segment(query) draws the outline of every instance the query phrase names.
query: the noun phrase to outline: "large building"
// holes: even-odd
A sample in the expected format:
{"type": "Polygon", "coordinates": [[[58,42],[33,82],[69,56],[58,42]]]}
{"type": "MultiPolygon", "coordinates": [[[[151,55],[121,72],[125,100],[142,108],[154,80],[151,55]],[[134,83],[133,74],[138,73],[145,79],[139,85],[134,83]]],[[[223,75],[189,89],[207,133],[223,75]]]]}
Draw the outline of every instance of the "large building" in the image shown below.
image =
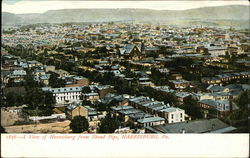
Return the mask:
{"type": "Polygon", "coordinates": [[[56,100],[56,103],[58,103],[62,104],[67,102],[71,102],[80,100],[81,93],[82,87],[69,87],[55,88],[45,87],[41,89],[44,91],[48,91],[52,93],[56,100]]]}

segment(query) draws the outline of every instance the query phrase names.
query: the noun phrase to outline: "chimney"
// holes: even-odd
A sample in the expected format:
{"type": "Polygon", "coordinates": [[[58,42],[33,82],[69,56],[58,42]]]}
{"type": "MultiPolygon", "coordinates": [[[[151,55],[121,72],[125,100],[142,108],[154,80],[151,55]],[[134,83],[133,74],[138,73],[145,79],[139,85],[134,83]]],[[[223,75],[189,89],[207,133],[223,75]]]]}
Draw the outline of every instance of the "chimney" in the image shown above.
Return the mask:
{"type": "Polygon", "coordinates": [[[185,129],[183,127],[182,132],[182,134],[185,134],[185,129]]]}

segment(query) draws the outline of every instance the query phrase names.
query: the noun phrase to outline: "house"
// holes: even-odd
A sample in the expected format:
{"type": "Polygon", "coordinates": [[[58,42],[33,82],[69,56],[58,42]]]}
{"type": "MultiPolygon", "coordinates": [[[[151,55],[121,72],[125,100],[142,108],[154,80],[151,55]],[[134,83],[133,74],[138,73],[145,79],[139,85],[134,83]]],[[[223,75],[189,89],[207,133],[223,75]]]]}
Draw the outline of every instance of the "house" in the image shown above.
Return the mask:
{"type": "Polygon", "coordinates": [[[171,90],[169,86],[154,86],[156,87],[152,87],[155,89],[163,92],[169,93],[173,93],[176,91],[172,89],[171,90]]]}
{"type": "Polygon", "coordinates": [[[33,61],[28,61],[27,64],[28,64],[28,68],[37,67],[38,66],[42,66],[42,63],[38,62],[39,61],[31,60],[33,61]]]}
{"type": "Polygon", "coordinates": [[[101,100],[102,103],[109,103],[113,101],[113,100],[117,101],[117,104],[121,106],[127,106],[128,104],[128,100],[130,97],[130,96],[126,94],[120,95],[112,93],[109,93],[105,95],[101,100]]]}
{"type": "Polygon", "coordinates": [[[229,125],[216,118],[215,119],[201,120],[188,121],[171,124],[169,124],[147,127],[146,128],[145,132],[148,133],[156,133],[160,134],[165,133],[183,133],[181,134],[190,133],[230,133],[236,130],[236,128],[229,125]]]}
{"type": "Polygon", "coordinates": [[[225,56],[227,51],[227,49],[223,47],[213,46],[209,47],[208,48],[208,52],[210,55],[212,57],[225,56]]]}
{"type": "Polygon", "coordinates": [[[183,78],[181,74],[171,74],[170,78],[174,80],[182,80],[183,78]]]}
{"type": "Polygon", "coordinates": [[[130,59],[137,60],[142,58],[142,54],[141,50],[138,46],[131,44],[127,44],[123,47],[118,49],[118,53],[121,57],[122,56],[126,59],[130,59]]]}
{"type": "Polygon", "coordinates": [[[82,94],[83,96],[83,100],[86,100],[91,102],[92,103],[93,103],[99,100],[100,98],[99,99],[99,94],[97,93],[92,92],[90,93],[82,94]]]}
{"type": "Polygon", "coordinates": [[[65,87],[81,87],[88,86],[89,84],[89,80],[87,78],[79,76],[67,76],[66,78],[65,76],[66,83],[65,87]],[[71,82],[66,82],[69,80],[71,82]]]}
{"type": "Polygon", "coordinates": [[[227,115],[230,111],[238,109],[238,107],[233,103],[228,100],[215,100],[207,99],[199,101],[200,107],[205,110],[208,110],[209,113],[209,109],[215,109],[217,112],[217,117],[223,117],[227,115]]]}
{"type": "Polygon", "coordinates": [[[68,106],[67,105],[66,112],[66,116],[68,119],[72,119],[76,116],[82,116],[86,118],[87,120],[88,118],[88,112],[87,108],[75,102],[73,102],[73,103],[68,106]]]}
{"type": "Polygon", "coordinates": [[[45,75],[45,71],[44,67],[40,66],[40,67],[35,68],[32,73],[36,76],[38,76],[45,75]]]}
{"type": "Polygon", "coordinates": [[[153,86],[155,85],[151,82],[150,78],[144,77],[143,78],[139,78],[138,81],[139,84],[143,86],[153,86]]]}
{"type": "Polygon", "coordinates": [[[165,119],[160,117],[146,117],[148,118],[143,118],[138,120],[137,122],[138,122],[139,127],[145,127],[143,128],[150,126],[162,125],[165,124],[165,119]]]}
{"type": "Polygon", "coordinates": [[[47,65],[43,66],[45,67],[45,72],[46,72],[53,71],[51,72],[55,71],[55,66],[47,65]]]}
{"type": "Polygon", "coordinates": [[[133,106],[134,108],[142,110],[142,111],[153,115],[153,116],[165,118],[165,123],[173,123],[178,122],[185,121],[185,111],[179,108],[171,107],[169,105],[165,105],[164,102],[154,101],[154,100],[147,97],[139,96],[141,97],[137,97],[129,99],[129,105],[133,106]]]}
{"type": "Polygon", "coordinates": [[[202,77],[201,82],[205,84],[220,84],[221,83],[221,79],[217,77],[202,77]]]}
{"type": "Polygon", "coordinates": [[[210,94],[212,93],[193,93],[192,96],[192,98],[199,101],[199,100],[210,99],[214,99],[214,97],[210,94]]]}
{"type": "Polygon", "coordinates": [[[88,113],[88,120],[91,121],[95,121],[99,119],[98,113],[97,113],[95,109],[90,107],[91,106],[83,106],[87,109],[88,113]]]}
{"type": "Polygon", "coordinates": [[[210,85],[205,89],[212,93],[215,92],[219,92],[224,90],[225,88],[225,87],[217,85],[210,85]]]}
{"type": "Polygon", "coordinates": [[[175,95],[177,97],[178,101],[183,102],[186,97],[191,96],[191,94],[187,92],[176,92],[175,95]]]}
{"type": "Polygon", "coordinates": [[[34,75],[34,80],[44,84],[47,86],[49,83],[50,74],[43,74],[45,75],[35,76],[34,75]]]}
{"type": "Polygon", "coordinates": [[[172,123],[181,122],[185,121],[185,111],[179,108],[173,107],[170,107],[160,110],[160,112],[159,116],[163,117],[164,119],[165,117],[166,123],[172,123]]]}
{"type": "Polygon", "coordinates": [[[140,113],[133,113],[128,115],[129,121],[128,119],[128,124],[132,127],[138,127],[138,120],[145,118],[149,118],[154,116],[148,113],[142,112],[138,112],[140,113]]]}
{"type": "Polygon", "coordinates": [[[15,70],[10,73],[12,74],[7,75],[5,79],[5,82],[8,82],[6,83],[11,82],[18,83],[19,82],[23,82],[24,80],[24,78],[27,74],[25,70],[15,70]]]}
{"type": "Polygon", "coordinates": [[[183,80],[169,80],[170,86],[175,89],[184,89],[188,87],[189,87],[190,83],[189,81],[183,80]]]}
{"type": "Polygon", "coordinates": [[[131,106],[116,106],[118,107],[113,107],[111,108],[114,113],[114,116],[119,117],[123,122],[127,123],[129,119],[129,115],[134,114],[140,113],[143,111],[134,108],[131,106]]]}
{"type": "Polygon", "coordinates": [[[96,89],[98,94],[99,94],[99,97],[102,98],[107,94],[113,92],[114,88],[113,90],[114,87],[109,85],[95,85],[91,87],[95,89],[96,89]]]}
{"type": "Polygon", "coordinates": [[[59,77],[65,77],[70,75],[70,73],[66,71],[61,69],[55,70],[51,69],[52,71],[50,72],[53,72],[59,75],[59,77]]]}

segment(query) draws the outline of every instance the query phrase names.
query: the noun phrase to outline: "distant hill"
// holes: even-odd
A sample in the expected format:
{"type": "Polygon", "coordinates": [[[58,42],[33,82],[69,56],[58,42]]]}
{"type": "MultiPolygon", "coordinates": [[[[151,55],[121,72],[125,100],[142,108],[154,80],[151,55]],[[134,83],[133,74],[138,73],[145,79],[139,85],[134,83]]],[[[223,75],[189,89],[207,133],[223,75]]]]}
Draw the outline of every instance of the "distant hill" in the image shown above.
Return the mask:
{"type": "Polygon", "coordinates": [[[203,22],[213,25],[221,25],[218,20],[228,21],[225,24],[239,23],[240,26],[245,25],[245,27],[248,27],[249,13],[249,6],[237,5],[232,5],[230,6],[207,7],[203,8],[193,9],[179,11],[175,10],[161,10],[139,9],[74,9],[52,10],[48,11],[42,14],[15,14],[3,12],[2,15],[2,24],[5,25],[19,24],[21,23],[25,24],[38,23],[54,23],[77,22],[91,22],[130,21],[158,23],[167,23],[176,24],[173,22],[178,21],[179,25],[183,21],[188,20],[185,25],[190,25],[189,21],[195,21],[197,25],[203,22]]]}

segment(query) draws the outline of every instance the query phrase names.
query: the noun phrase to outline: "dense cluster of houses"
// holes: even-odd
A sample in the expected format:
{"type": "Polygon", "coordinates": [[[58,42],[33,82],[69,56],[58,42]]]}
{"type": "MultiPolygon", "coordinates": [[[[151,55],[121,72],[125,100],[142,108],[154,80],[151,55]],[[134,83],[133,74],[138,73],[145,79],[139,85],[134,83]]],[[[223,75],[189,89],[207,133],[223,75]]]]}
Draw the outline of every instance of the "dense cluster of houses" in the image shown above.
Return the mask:
{"type": "MultiPolygon", "coordinates": [[[[115,77],[129,82],[130,84],[134,82],[143,87],[151,87],[158,91],[172,94],[177,98],[179,103],[182,104],[186,98],[190,96],[198,102],[200,106],[204,111],[204,119],[211,108],[217,111],[216,117],[222,117],[239,108],[231,101],[237,97],[241,92],[250,89],[249,82],[243,84],[239,81],[250,79],[249,65],[241,63],[250,62],[239,56],[249,57],[250,48],[247,43],[250,39],[242,32],[228,29],[210,28],[194,28],[190,27],[182,28],[164,25],[136,24],[124,23],[110,24],[102,23],[104,24],[80,25],[64,25],[60,24],[46,25],[32,28],[27,31],[22,31],[16,28],[9,29],[16,29],[15,34],[2,34],[2,45],[9,47],[19,47],[23,51],[32,49],[31,55],[37,55],[42,56],[46,60],[50,60],[60,64],[69,63],[73,63],[76,70],[95,72],[102,74],[109,72],[115,77]],[[160,86],[153,80],[152,73],[152,69],[156,70],[164,76],[169,79],[166,85],[160,86]],[[209,66],[213,66],[219,69],[223,69],[223,73],[218,73],[213,76],[208,77],[202,72],[204,68],[211,69],[209,66]],[[193,65],[183,66],[178,66],[183,63],[177,63],[177,66],[167,66],[180,58],[188,58],[194,61],[193,65]],[[240,71],[231,67],[230,62],[225,60],[225,56],[230,57],[234,56],[240,58],[236,62],[239,69],[243,64],[244,68],[240,71]],[[200,79],[195,80],[188,80],[182,71],[192,74],[202,74],[200,79]],[[132,74],[132,76],[125,73],[129,70],[132,74]],[[207,87],[199,90],[199,86],[207,87]]],[[[108,103],[113,99],[118,100],[117,106],[112,107],[112,116],[123,121],[125,126],[147,128],[147,130],[156,132],[160,130],[152,127],[164,127],[163,132],[167,131],[171,124],[178,126],[193,126],[194,122],[185,122],[190,119],[183,109],[171,106],[167,103],[161,102],[145,96],[132,96],[125,94],[114,94],[114,85],[103,85],[99,83],[93,83],[89,81],[88,76],[81,76],[63,69],[56,69],[56,65],[46,65],[36,60],[26,59],[13,55],[2,47],[1,50],[2,54],[1,77],[3,90],[9,89],[14,86],[21,86],[30,71],[36,81],[44,85],[41,90],[51,92],[56,99],[55,114],[66,114],[64,118],[71,119],[75,116],[79,115],[84,116],[90,121],[99,119],[105,117],[105,113],[100,113],[93,108],[82,104],[82,101],[88,101],[93,105],[97,103],[108,103]],[[56,74],[57,78],[64,81],[65,86],[61,87],[51,87],[50,79],[56,74]],[[87,86],[91,90],[88,92],[82,92],[87,86]]],[[[206,120],[203,122],[201,121],[196,124],[206,124],[206,120]]],[[[218,126],[225,127],[223,123],[219,123],[218,126]]],[[[54,114],[52,118],[58,117],[54,114]]]]}

